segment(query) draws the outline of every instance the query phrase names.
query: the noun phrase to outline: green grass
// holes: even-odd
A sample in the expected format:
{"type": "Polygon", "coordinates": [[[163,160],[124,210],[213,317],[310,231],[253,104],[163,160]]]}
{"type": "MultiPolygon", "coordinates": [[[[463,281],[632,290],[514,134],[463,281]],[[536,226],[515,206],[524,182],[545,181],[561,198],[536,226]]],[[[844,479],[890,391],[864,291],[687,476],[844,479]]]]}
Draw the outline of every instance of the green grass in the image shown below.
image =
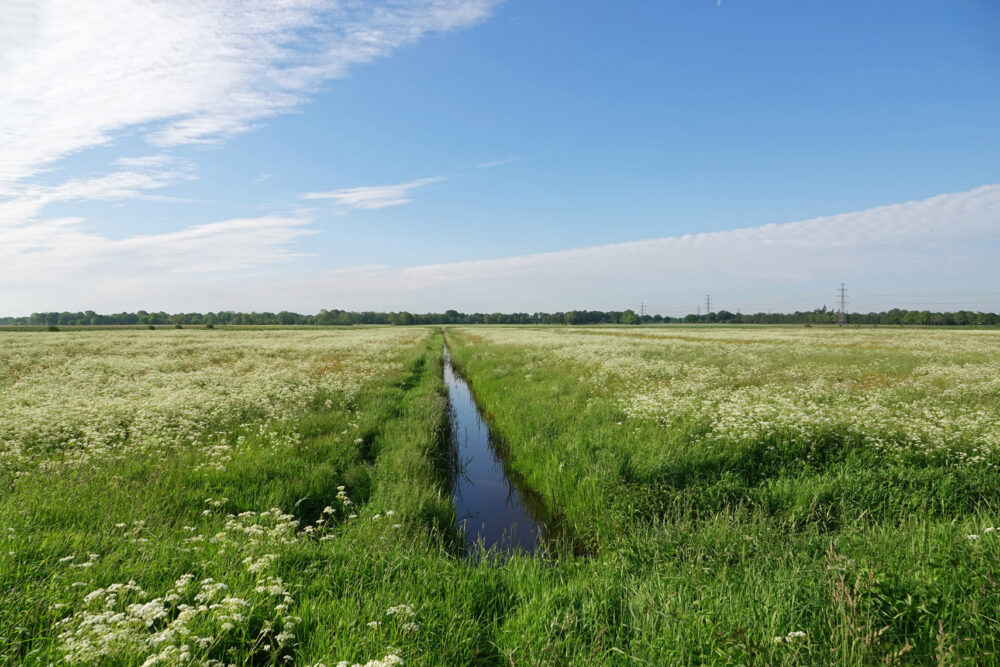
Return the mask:
{"type": "MultiPolygon", "coordinates": [[[[292,612],[303,620],[294,634],[301,638],[294,653],[298,663],[381,657],[390,641],[405,655],[420,650],[420,644],[400,635],[397,627],[376,634],[365,623],[384,619],[387,607],[410,602],[423,614],[421,592],[399,580],[420,576],[407,565],[412,562],[438,563],[452,540],[453,511],[434,463],[446,446],[447,410],[436,340],[404,352],[401,371],[379,379],[354,398],[347,412],[322,410],[320,400],[293,425],[302,437],[293,455],[274,456],[269,436],[250,435],[222,471],[197,472],[197,457],[178,450],[170,457],[140,456],[88,466],[50,480],[5,480],[0,506],[8,536],[0,557],[0,654],[7,663],[46,664],[60,660],[56,623],[91,590],[133,578],[146,590],[160,595],[184,572],[228,583],[231,594],[250,594],[259,579],[245,572],[243,559],[269,553],[278,555],[268,574],[281,577],[295,600],[292,612]],[[278,507],[306,525],[315,521],[330,504],[338,508],[330,540],[300,539],[292,544],[245,545],[228,550],[208,541],[193,543],[201,550],[192,552],[185,541],[195,535],[211,537],[224,529],[227,514],[278,507]],[[336,499],[340,484],[361,511],[357,520],[346,520],[336,499]],[[58,559],[88,553],[100,554],[92,566],[76,569],[58,559]],[[370,517],[391,508],[399,520],[372,522],[370,517]],[[206,514],[206,498],[227,498],[225,505],[206,514]],[[336,436],[354,422],[359,442],[336,436]]],[[[207,654],[235,664],[256,664],[291,653],[276,649],[265,651],[244,636],[221,642],[207,654]]],[[[141,664],[125,650],[109,659],[114,664],[141,664]]]]}
{"type": "MultiPolygon", "coordinates": [[[[708,435],[703,421],[682,419],[667,428],[653,420],[630,418],[610,395],[619,388],[593,380],[592,365],[559,359],[550,349],[468,329],[448,330],[453,357],[511,450],[511,465],[595,555],[579,564],[558,563],[556,568],[580,568],[593,577],[576,601],[602,621],[532,659],[572,662],[586,658],[598,636],[637,659],[652,664],[719,662],[770,664],[861,664],[898,660],[904,663],[995,662],[1000,632],[997,621],[1000,546],[990,532],[977,541],[965,537],[995,525],[1000,504],[1000,479],[994,465],[957,466],[921,452],[877,451],[835,424],[803,443],[778,430],[770,436],[732,441],[708,435]],[[807,633],[791,642],[774,642],[793,630],[807,633]]],[[[848,375],[908,376],[922,359],[915,351],[876,348],[861,356],[842,347],[808,350],[805,357],[776,357],[777,367],[814,362],[848,375]]],[[[628,353],[651,363],[661,357],[727,368],[717,349],[701,351],[697,342],[686,348],[665,349],[655,344],[628,353]]],[[[996,361],[996,343],[974,354],[955,351],[955,360],[996,361]]],[[[981,395],[976,405],[996,413],[996,396],[981,395]]],[[[559,612],[540,608],[541,617],[559,612]]]]}
{"type": "MultiPolygon", "coordinates": [[[[118,607],[167,595],[184,574],[227,584],[226,595],[248,602],[231,631],[222,629],[222,611],[210,610],[187,625],[193,634],[211,638],[203,647],[165,656],[163,665],[216,660],[236,665],[365,663],[395,653],[408,665],[497,664],[993,664],[1000,636],[1000,542],[983,528],[999,524],[1000,480],[993,458],[974,466],[894,440],[874,449],[862,434],[837,421],[803,439],[788,429],[730,438],[694,411],[667,419],[630,412],[630,396],[697,379],[696,391],[727,396],[744,388],[794,392],[813,368],[839,389],[814,400],[882,400],[902,410],[917,400],[941,406],[946,417],[971,408],[993,416],[1000,397],[986,378],[973,389],[961,385],[969,367],[990,369],[999,357],[992,337],[954,344],[929,332],[850,334],[782,329],[746,336],[743,330],[447,328],[452,356],[510,451],[509,465],[537,493],[563,528],[587,547],[588,553],[465,559],[447,490],[449,434],[439,331],[397,348],[386,371],[370,377],[347,400],[321,389],[285,420],[260,429],[253,412],[198,427],[232,445],[226,464],[206,468],[200,447],[137,449],[71,467],[0,468],[0,663],[57,665],[73,654],[61,633],[80,630],[89,592],[134,580],[146,594],[121,592],[118,607]],[[274,527],[274,517],[228,517],[275,507],[300,523],[255,538],[252,526],[274,527]],[[921,380],[922,368],[946,362],[956,371],[921,380]],[[278,584],[280,595],[257,589],[278,584]],[[938,347],[955,346],[942,360],[938,347]]],[[[167,346],[178,374],[203,357],[221,369],[238,367],[244,350],[258,334],[218,331],[175,334],[120,332],[167,346]],[[195,358],[198,346],[207,341],[224,346],[195,358]]],[[[166,613],[87,664],[141,665],[155,651],[132,640],[166,628],[192,596],[165,603],[166,613]]],[[[31,365],[7,358],[3,400],[15,401],[26,373],[49,358],[38,351],[31,365]]],[[[259,353],[263,365],[304,354],[291,344],[259,353]]],[[[336,373],[342,358],[324,351],[315,356],[336,373]]],[[[309,336],[362,335],[332,331],[309,336]]]]}

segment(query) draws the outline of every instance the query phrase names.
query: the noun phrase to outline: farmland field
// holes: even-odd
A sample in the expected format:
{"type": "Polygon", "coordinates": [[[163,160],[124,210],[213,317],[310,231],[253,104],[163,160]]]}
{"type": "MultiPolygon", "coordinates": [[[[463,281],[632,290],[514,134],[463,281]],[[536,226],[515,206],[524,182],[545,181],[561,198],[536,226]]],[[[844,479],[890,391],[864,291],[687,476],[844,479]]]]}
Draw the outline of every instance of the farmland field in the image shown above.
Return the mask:
{"type": "Polygon", "coordinates": [[[27,664],[370,664],[750,664],[995,663],[1000,641],[1000,331],[711,327],[473,327],[350,329],[25,332],[0,332],[0,662],[27,664]],[[571,538],[575,548],[470,559],[455,527],[447,397],[441,375],[444,340],[505,450],[508,468],[541,499],[552,526],[571,538]]]}

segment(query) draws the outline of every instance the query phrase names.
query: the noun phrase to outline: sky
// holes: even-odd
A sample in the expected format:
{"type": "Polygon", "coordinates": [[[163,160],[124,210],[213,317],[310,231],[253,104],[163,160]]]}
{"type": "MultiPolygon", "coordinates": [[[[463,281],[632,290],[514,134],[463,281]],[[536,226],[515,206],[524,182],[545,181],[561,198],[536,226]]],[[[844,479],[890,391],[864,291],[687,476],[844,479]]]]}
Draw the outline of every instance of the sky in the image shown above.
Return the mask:
{"type": "Polygon", "coordinates": [[[0,4],[0,316],[46,311],[373,310],[508,312],[633,309],[678,316],[705,307],[750,312],[833,307],[840,283],[847,285],[850,310],[865,312],[892,308],[1000,310],[1000,5],[993,0],[845,0],[831,4],[791,0],[544,0],[212,0],[6,0],[0,4]]]}

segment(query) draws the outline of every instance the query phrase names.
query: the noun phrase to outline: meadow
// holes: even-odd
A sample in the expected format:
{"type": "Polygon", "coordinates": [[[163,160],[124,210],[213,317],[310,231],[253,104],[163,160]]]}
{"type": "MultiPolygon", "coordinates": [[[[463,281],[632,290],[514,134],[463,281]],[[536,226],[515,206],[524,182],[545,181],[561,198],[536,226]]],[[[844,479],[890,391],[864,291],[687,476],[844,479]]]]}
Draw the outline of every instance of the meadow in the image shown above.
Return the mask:
{"type": "Polygon", "coordinates": [[[1000,332],[800,327],[448,327],[236,331],[212,330],[5,332],[0,337],[0,659],[11,664],[235,665],[550,664],[987,664],[999,661],[1000,332]],[[551,521],[577,548],[469,558],[454,524],[447,394],[442,381],[443,341],[500,438],[510,470],[541,498],[551,521]]]}

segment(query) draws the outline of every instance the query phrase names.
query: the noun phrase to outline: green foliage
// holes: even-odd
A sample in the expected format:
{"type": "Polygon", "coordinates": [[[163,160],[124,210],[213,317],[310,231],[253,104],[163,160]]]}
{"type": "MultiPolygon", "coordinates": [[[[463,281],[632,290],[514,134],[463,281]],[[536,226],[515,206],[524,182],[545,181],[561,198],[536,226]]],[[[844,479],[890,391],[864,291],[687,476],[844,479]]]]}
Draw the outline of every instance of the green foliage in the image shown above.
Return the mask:
{"type": "Polygon", "coordinates": [[[640,318],[635,312],[629,309],[622,313],[620,320],[622,324],[636,325],[640,323],[640,318]]]}
{"type": "MultiPolygon", "coordinates": [[[[163,325],[175,324],[192,325],[269,326],[300,326],[311,325],[336,326],[391,324],[395,325],[486,324],[576,324],[699,323],[743,324],[837,324],[837,313],[824,307],[809,311],[798,311],[791,313],[734,313],[723,310],[702,315],[690,314],[680,317],[657,315],[637,315],[631,308],[624,311],[600,311],[580,310],[526,313],[462,313],[449,309],[445,313],[361,312],[325,309],[314,315],[282,311],[278,313],[225,311],[204,313],[174,313],[138,311],[134,313],[98,314],[93,311],[34,313],[26,317],[0,317],[0,326],[26,325],[106,326],[163,325]]],[[[850,313],[847,321],[853,325],[869,325],[892,324],[947,326],[1000,325],[1000,314],[966,311],[936,313],[893,309],[887,312],[850,313]]]]}

